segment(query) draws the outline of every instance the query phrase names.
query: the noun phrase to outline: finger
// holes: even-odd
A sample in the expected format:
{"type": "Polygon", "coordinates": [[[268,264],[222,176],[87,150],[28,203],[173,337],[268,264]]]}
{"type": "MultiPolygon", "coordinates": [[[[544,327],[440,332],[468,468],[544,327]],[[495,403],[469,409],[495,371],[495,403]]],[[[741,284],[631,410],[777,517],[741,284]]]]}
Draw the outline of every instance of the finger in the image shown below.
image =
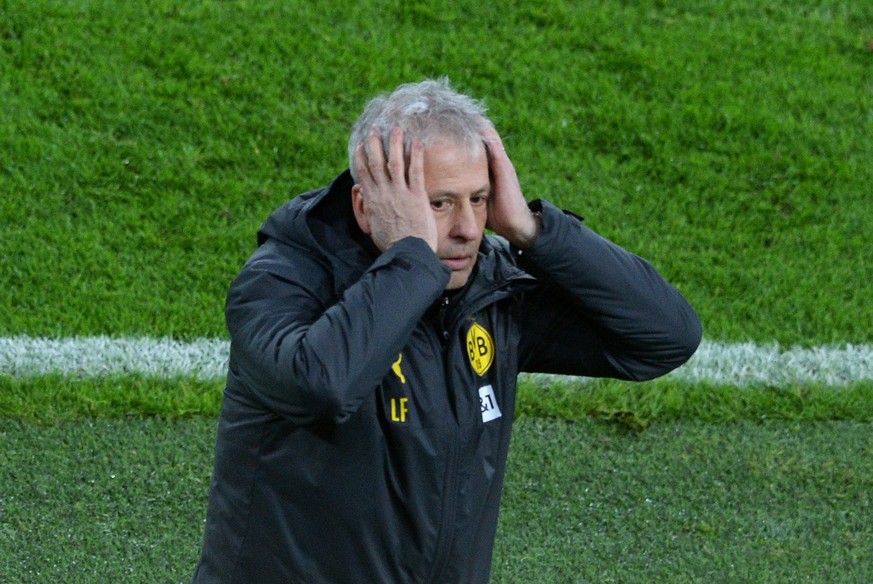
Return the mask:
{"type": "Polygon", "coordinates": [[[483,140],[485,144],[488,155],[490,171],[493,179],[497,184],[496,186],[507,186],[512,185],[517,181],[514,166],[505,151],[504,145],[500,136],[496,130],[492,128],[488,128],[483,133],[483,140]]]}
{"type": "Polygon", "coordinates": [[[505,147],[499,134],[492,126],[483,131],[483,140],[490,157],[491,156],[496,157],[506,157],[505,147]]]}
{"type": "Polygon", "coordinates": [[[381,139],[377,128],[374,125],[371,129],[365,143],[365,152],[370,174],[376,184],[381,184],[387,181],[386,170],[386,163],[381,139]]]}
{"type": "Polygon", "coordinates": [[[398,127],[393,127],[389,133],[389,149],[387,166],[389,175],[392,181],[405,181],[406,172],[403,145],[404,133],[402,129],[398,127]]]}
{"type": "Polygon", "coordinates": [[[426,193],[424,175],[424,148],[422,143],[418,140],[414,140],[411,145],[409,168],[409,179],[408,177],[410,191],[414,193],[426,193]]]}
{"type": "Polygon", "coordinates": [[[358,182],[364,185],[373,185],[373,178],[371,174],[367,158],[365,146],[363,142],[357,144],[353,153],[353,161],[358,182]]]}
{"type": "Polygon", "coordinates": [[[505,147],[499,134],[494,128],[488,128],[483,133],[483,141],[485,144],[489,162],[490,169],[493,179],[499,182],[510,180],[515,171],[512,163],[505,151],[505,147]]]}

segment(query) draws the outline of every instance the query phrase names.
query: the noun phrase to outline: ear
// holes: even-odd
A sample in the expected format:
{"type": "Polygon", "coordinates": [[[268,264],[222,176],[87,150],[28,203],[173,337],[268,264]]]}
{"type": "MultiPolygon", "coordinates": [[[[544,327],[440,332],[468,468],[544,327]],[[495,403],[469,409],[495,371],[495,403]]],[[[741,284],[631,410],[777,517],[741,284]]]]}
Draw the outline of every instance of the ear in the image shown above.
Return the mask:
{"type": "Polygon", "coordinates": [[[357,222],[361,230],[367,235],[371,235],[370,227],[365,203],[361,188],[359,184],[355,184],[351,189],[352,205],[353,211],[357,222]]]}

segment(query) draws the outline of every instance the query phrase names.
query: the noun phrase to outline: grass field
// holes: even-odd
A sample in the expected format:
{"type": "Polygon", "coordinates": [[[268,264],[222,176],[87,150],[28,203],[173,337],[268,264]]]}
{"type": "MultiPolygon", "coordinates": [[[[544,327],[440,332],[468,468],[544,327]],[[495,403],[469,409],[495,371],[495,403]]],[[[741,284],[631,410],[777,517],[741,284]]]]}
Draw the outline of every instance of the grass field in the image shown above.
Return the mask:
{"type": "MultiPolygon", "coordinates": [[[[605,0],[508,2],[367,0],[359,3],[71,0],[0,1],[0,337],[226,339],[222,310],[226,287],[254,247],[254,233],[269,212],[299,192],[322,185],[343,168],[348,128],[367,99],[406,81],[442,74],[489,105],[529,198],[543,197],[586,217],[587,225],[650,260],[685,294],[701,315],[708,341],[792,347],[869,347],[873,339],[873,3],[835,1],[618,2],[605,0]]],[[[776,377],[741,387],[726,383],[524,383],[495,561],[495,582],[870,582],[873,381],[849,377],[840,383],[784,382],[776,377]]],[[[188,579],[198,552],[221,383],[187,376],[19,374],[0,368],[0,582],[176,582],[188,579]]]]}
{"type": "MultiPolygon", "coordinates": [[[[495,583],[624,582],[869,582],[873,575],[869,554],[873,540],[873,435],[871,425],[848,422],[808,423],[775,422],[714,425],[691,421],[660,425],[640,434],[593,422],[568,423],[528,417],[519,423],[513,444],[494,564],[495,583]]],[[[189,579],[197,558],[214,437],[214,421],[202,417],[172,422],[151,418],[118,419],[40,426],[0,418],[5,454],[0,466],[4,489],[0,536],[0,573],[10,582],[181,582],[189,579]]]]}

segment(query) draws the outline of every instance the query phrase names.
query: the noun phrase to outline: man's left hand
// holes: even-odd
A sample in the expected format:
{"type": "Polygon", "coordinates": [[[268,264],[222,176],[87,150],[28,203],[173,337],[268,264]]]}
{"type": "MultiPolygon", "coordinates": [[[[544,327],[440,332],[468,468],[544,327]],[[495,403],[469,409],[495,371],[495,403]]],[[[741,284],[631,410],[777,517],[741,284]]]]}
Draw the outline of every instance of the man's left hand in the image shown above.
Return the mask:
{"type": "Polygon", "coordinates": [[[541,219],[531,212],[525,200],[513,165],[506,153],[501,139],[496,129],[488,128],[483,136],[488,155],[492,186],[492,195],[489,200],[487,228],[504,237],[512,244],[521,249],[528,249],[534,242],[542,229],[541,219]]]}

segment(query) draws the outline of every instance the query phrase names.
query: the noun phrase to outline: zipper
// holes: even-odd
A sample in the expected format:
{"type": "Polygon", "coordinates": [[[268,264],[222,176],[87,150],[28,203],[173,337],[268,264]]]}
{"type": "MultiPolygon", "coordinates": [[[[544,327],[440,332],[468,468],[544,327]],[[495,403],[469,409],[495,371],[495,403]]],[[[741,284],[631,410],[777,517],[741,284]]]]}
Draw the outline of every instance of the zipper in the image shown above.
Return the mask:
{"type": "MultiPolygon", "coordinates": [[[[445,322],[442,322],[442,327],[447,340],[450,334],[448,331],[455,331],[458,327],[460,318],[465,314],[475,314],[490,304],[507,297],[511,295],[510,291],[512,282],[501,282],[483,291],[475,297],[468,300],[458,307],[449,315],[451,319],[447,327],[445,322]]],[[[441,306],[441,321],[444,321],[444,310],[441,306]]],[[[446,309],[449,302],[445,302],[446,309]]]]}
{"type": "MultiPolygon", "coordinates": [[[[454,432],[445,473],[445,487],[436,543],[431,570],[425,582],[438,582],[448,565],[455,537],[455,518],[457,511],[461,454],[462,431],[457,419],[457,406],[454,402],[457,398],[451,388],[452,384],[451,364],[443,357],[444,379],[448,399],[454,421],[452,427],[454,432]]],[[[437,335],[444,354],[448,351],[451,337],[446,324],[451,298],[445,294],[440,298],[437,316],[437,335]]]]}
{"type": "Polygon", "coordinates": [[[462,434],[459,428],[456,433],[447,471],[445,505],[443,510],[432,570],[426,582],[438,582],[448,564],[453,545],[455,532],[455,519],[458,495],[459,469],[462,434]]]}
{"type": "Polygon", "coordinates": [[[440,302],[438,319],[440,328],[440,333],[443,349],[445,351],[449,337],[449,333],[448,329],[445,325],[445,319],[448,307],[450,303],[450,299],[447,295],[443,295],[440,302]]]}
{"type": "MultiPolygon", "coordinates": [[[[442,510],[438,537],[432,570],[425,582],[438,582],[448,565],[455,538],[455,517],[458,505],[461,456],[463,434],[460,424],[457,424],[457,408],[453,407],[456,421],[456,432],[446,474],[445,504],[442,510]]],[[[451,300],[448,295],[443,295],[440,301],[438,314],[439,332],[444,353],[447,350],[451,334],[457,332],[462,314],[474,314],[490,304],[510,295],[513,281],[509,280],[491,286],[449,311],[451,300]],[[447,326],[446,317],[450,319],[447,326]]],[[[446,361],[445,383],[451,384],[451,365],[446,361]]]]}

